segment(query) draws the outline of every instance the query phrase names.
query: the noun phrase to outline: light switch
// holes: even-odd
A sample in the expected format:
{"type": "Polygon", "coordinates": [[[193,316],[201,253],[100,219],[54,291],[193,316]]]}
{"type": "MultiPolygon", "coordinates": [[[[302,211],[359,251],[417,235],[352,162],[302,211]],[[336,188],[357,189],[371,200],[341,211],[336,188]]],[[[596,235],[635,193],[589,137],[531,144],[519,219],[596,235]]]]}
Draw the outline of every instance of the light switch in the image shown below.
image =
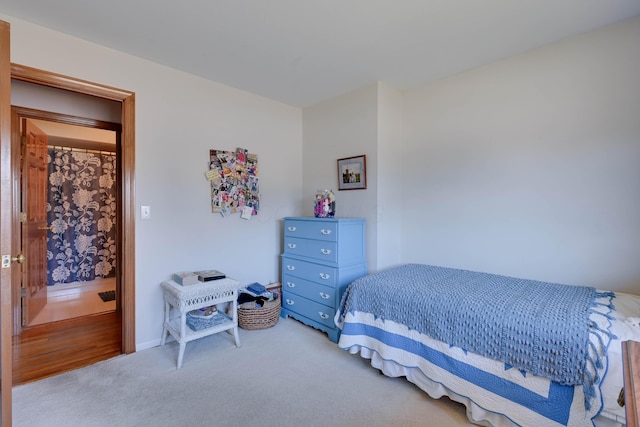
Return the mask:
{"type": "Polygon", "coordinates": [[[141,206],[141,219],[144,220],[149,220],[151,217],[151,210],[150,206],[141,206]]]}

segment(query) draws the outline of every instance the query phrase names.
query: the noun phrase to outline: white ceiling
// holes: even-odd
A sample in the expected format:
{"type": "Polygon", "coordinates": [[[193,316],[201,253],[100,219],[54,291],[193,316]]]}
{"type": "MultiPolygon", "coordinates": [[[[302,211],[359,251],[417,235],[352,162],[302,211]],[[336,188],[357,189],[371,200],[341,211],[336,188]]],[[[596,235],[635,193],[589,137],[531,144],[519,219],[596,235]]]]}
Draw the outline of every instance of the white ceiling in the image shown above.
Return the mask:
{"type": "Polygon", "coordinates": [[[98,1],[76,0],[1,0],[0,12],[162,64],[295,106],[305,107],[379,80],[402,91],[621,20],[640,15],[640,0],[118,0],[98,1]]]}

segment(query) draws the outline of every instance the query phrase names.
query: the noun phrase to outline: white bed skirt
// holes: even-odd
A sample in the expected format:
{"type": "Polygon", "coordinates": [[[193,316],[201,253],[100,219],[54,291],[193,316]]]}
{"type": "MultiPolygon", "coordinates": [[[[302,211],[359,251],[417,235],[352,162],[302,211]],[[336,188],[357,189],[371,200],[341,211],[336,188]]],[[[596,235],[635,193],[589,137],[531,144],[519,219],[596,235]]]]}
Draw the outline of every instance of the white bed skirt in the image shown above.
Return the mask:
{"type": "MultiPolygon", "coordinates": [[[[466,408],[466,414],[468,419],[475,424],[492,427],[511,427],[518,426],[505,416],[500,414],[488,411],[477,405],[470,399],[453,392],[443,385],[431,380],[419,369],[415,367],[405,367],[393,361],[382,359],[378,353],[368,348],[359,346],[352,346],[349,350],[350,353],[355,354],[359,353],[362,358],[370,359],[371,365],[389,377],[404,377],[424,391],[432,398],[437,399],[446,396],[452,400],[463,404],[466,408]]],[[[607,413],[603,413],[594,420],[597,427],[623,427],[625,424],[607,417],[607,413]]]]}
{"type": "MultiPolygon", "coordinates": [[[[354,332],[353,327],[350,334],[343,330],[338,346],[349,352],[371,360],[371,365],[391,377],[405,377],[434,398],[447,397],[466,406],[469,420],[480,425],[499,426],[511,426],[518,424],[502,413],[513,414],[528,408],[507,407],[512,404],[493,393],[471,383],[460,382],[465,380],[418,356],[411,350],[406,350],[392,342],[384,343],[366,333],[354,332]]],[[[617,293],[612,303],[616,306],[609,319],[611,336],[608,347],[604,377],[598,389],[595,404],[589,415],[570,417],[569,425],[592,425],[591,417],[596,427],[622,427],[626,423],[624,409],[616,403],[623,383],[621,342],[628,340],[640,341],[640,296],[617,293]]],[[[418,344],[427,346],[474,367],[491,372],[495,375],[513,381],[533,390],[543,391],[545,379],[538,377],[523,379],[518,375],[507,377],[510,371],[506,371],[504,364],[448,346],[392,321],[384,321],[368,313],[347,313],[341,321],[340,313],[336,313],[336,323],[342,328],[350,324],[374,327],[410,340],[418,344]]],[[[536,413],[529,417],[521,418],[518,423],[543,425],[548,423],[536,418],[536,413]]],[[[581,390],[576,389],[571,413],[584,398],[581,390]]]]}

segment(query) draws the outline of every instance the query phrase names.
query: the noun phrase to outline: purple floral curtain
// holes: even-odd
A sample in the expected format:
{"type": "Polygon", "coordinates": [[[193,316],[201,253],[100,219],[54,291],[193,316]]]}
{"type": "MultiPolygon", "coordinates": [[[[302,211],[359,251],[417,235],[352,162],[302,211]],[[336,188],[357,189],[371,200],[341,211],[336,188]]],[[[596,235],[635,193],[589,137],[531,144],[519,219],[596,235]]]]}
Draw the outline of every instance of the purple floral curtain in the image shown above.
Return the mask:
{"type": "Polygon", "coordinates": [[[87,281],[97,278],[114,276],[116,255],[115,239],[116,235],[116,219],[115,174],[116,158],[114,154],[83,152],[49,148],[48,153],[49,175],[49,184],[47,212],[50,229],[47,240],[48,280],[49,285],[79,281],[87,281]]]}

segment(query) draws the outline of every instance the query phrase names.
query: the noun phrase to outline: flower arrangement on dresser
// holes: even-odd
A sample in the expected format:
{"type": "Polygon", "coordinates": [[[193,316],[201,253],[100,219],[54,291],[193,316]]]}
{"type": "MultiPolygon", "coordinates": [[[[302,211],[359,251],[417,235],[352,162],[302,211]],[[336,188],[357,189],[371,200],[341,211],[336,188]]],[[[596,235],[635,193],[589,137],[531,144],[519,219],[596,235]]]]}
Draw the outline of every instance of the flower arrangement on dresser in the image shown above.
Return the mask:
{"type": "Polygon", "coordinates": [[[318,190],[315,197],[314,213],[315,217],[324,218],[331,218],[335,216],[335,196],[332,190],[318,190]]]}

